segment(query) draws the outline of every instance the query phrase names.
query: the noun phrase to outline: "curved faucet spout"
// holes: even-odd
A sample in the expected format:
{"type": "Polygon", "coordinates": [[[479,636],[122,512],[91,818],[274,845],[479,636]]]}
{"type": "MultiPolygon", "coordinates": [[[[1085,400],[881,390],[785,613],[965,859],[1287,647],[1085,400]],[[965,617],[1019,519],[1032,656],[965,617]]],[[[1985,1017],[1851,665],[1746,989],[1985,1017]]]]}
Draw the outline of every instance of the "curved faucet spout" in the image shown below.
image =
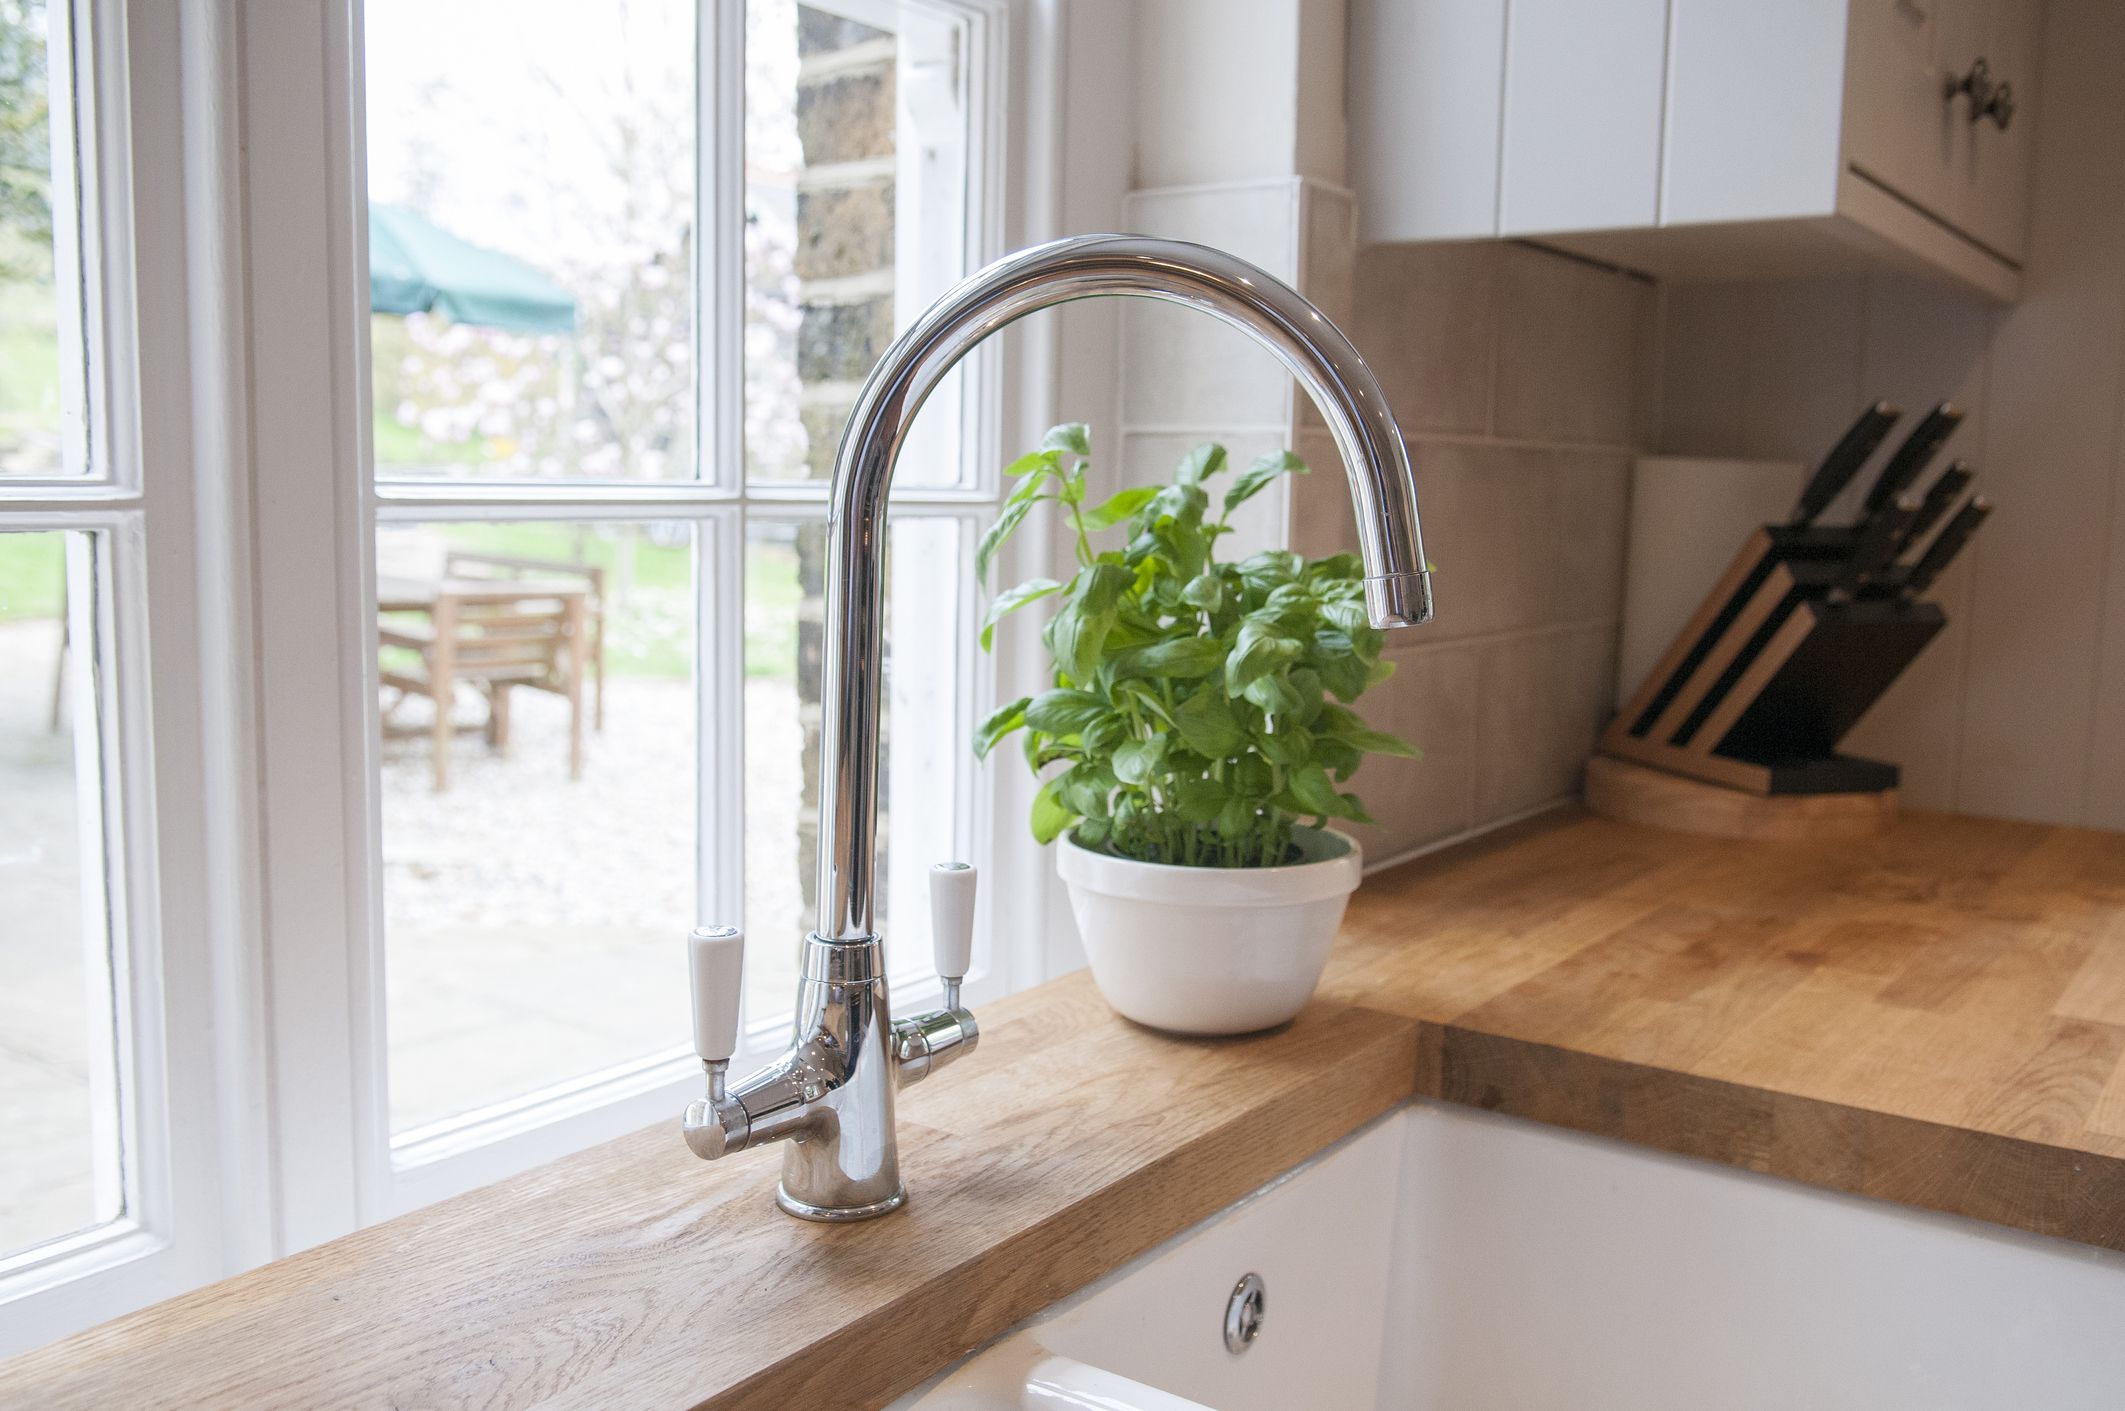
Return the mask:
{"type": "Polygon", "coordinates": [[[1401,435],[1375,377],[1342,333],[1312,304],[1258,267],[1206,246],[1140,236],[1092,234],[1037,246],[995,262],[947,293],[894,342],[863,387],[838,451],[831,494],[819,806],[821,824],[816,935],[826,941],[860,941],[872,937],[881,652],[884,605],[884,523],[890,477],[910,424],[936,383],[979,341],[1027,314],[1065,301],[1108,295],[1151,297],[1198,308],[1249,334],[1275,354],[1307,390],[1321,412],[1346,464],[1357,520],[1369,616],[1382,628],[1417,625],[1433,613],[1413,479],[1401,435]]]}

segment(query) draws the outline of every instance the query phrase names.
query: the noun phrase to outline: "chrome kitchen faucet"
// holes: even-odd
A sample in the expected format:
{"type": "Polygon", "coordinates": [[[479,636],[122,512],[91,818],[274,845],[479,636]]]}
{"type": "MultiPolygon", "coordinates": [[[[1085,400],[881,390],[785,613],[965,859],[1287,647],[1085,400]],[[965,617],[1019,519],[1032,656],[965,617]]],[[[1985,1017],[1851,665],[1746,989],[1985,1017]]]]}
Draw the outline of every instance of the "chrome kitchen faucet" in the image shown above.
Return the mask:
{"type": "Polygon", "coordinates": [[[1140,236],[1088,235],[1040,245],[999,260],[944,294],[896,340],[866,380],[839,448],[831,490],[822,702],[817,926],[804,941],[793,1040],[785,1054],[731,1088],[724,1073],[736,1045],[743,939],[731,927],[695,931],[690,941],[696,1044],[708,1072],[708,1096],[688,1106],[683,1131],[693,1152],[707,1160],[777,1140],[788,1140],[777,1201],[786,1212],[815,1221],[861,1220],[903,1205],[894,1120],[894,1091],[974,1049],[979,1029],[958,994],[971,959],[975,872],[961,863],[940,864],[931,875],[934,938],[945,1003],[941,1008],[895,1022],[889,1014],[882,943],[874,925],[876,799],[884,600],[884,532],[889,482],[910,423],[938,381],[978,342],[1027,314],[1066,301],[1105,295],[1145,296],[1197,308],[1255,337],[1304,385],[1325,419],[1345,464],[1357,518],[1368,618],[1380,629],[1420,625],[1433,615],[1413,477],[1398,427],[1370,368],[1320,310],[1261,269],[1208,246],[1140,236]]]}

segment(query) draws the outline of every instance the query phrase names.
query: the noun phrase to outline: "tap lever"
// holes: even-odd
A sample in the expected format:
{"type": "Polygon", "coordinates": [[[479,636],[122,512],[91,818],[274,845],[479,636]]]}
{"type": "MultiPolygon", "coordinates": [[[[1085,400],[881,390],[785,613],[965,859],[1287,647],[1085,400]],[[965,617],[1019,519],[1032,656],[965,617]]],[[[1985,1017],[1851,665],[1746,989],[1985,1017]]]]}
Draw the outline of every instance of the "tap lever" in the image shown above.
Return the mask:
{"type": "Polygon", "coordinates": [[[951,1011],[960,1008],[960,985],[971,966],[978,870],[969,864],[954,861],[934,864],[929,873],[935,964],[944,985],[944,1008],[951,1011]]]}
{"type": "Polygon", "coordinates": [[[723,1098],[727,1066],[737,1046],[739,1012],[742,990],[744,933],[735,927],[709,927],[692,930],[688,944],[694,1039],[697,1052],[709,1074],[711,1101],[723,1098]]]}

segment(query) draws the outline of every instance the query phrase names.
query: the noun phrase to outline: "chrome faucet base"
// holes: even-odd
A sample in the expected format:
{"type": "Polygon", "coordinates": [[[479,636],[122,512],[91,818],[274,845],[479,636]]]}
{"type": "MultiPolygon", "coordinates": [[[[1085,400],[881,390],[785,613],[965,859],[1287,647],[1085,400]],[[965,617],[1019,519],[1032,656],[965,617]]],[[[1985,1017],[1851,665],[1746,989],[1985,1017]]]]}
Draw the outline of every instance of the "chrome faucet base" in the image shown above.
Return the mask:
{"type": "Polygon", "coordinates": [[[907,1199],[905,1188],[901,1188],[885,1199],[865,1205],[848,1207],[815,1205],[792,1196],[786,1188],[777,1186],[776,1204],[783,1211],[798,1218],[823,1223],[849,1223],[871,1219],[888,1214],[902,1207],[907,1199]]]}

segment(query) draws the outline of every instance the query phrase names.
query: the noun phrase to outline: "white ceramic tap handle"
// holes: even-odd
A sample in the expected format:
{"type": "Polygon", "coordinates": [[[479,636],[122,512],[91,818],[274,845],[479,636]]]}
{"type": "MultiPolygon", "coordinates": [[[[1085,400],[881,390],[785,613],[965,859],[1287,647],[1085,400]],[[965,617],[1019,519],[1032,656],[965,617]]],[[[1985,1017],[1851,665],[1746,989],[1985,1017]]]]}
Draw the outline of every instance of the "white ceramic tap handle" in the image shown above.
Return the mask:
{"type": "Polygon", "coordinates": [[[938,973],[956,989],[957,982],[965,976],[971,965],[978,871],[973,866],[958,862],[945,862],[933,865],[929,873],[935,962],[938,973]]]}
{"type": "Polygon", "coordinates": [[[697,1053],[704,1063],[722,1063],[730,1059],[736,1049],[743,966],[743,932],[731,926],[693,929],[688,942],[694,1035],[697,1053]]]}

